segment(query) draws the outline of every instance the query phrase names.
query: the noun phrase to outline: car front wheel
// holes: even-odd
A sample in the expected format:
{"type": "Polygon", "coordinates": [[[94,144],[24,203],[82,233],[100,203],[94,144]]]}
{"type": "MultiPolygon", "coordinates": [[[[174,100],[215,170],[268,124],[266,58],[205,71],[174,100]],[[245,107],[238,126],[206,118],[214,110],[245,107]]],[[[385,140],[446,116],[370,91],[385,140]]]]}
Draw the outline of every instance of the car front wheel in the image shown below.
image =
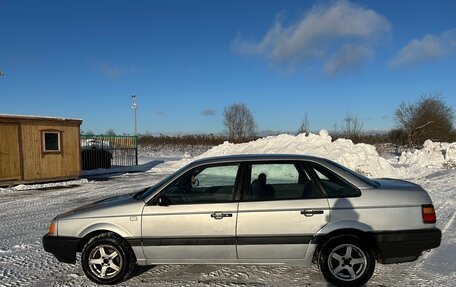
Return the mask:
{"type": "Polygon", "coordinates": [[[327,281],[337,286],[360,286],[366,283],[371,277],[375,268],[375,260],[373,252],[364,241],[356,237],[339,237],[329,241],[323,246],[319,256],[319,264],[321,272],[327,281]]]}
{"type": "Polygon", "coordinates": [[[90,239],[83,249],[81,259],[82,268],[87,277],[92,281],[99,284],[115,284],[127,278],[133,270],[135,266],[135,256],[133,252],[126,242],[123,239],[112,233],[104,233],[90,239]]]}

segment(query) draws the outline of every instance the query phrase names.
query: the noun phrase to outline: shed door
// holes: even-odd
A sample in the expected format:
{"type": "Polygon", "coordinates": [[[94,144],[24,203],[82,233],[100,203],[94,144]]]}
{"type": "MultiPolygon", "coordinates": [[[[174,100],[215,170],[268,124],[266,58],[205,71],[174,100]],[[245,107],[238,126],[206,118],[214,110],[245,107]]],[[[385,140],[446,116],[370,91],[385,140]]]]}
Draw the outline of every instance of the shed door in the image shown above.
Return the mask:
{"type": "Polygon", "coordinates": [[[3,181],[19,179],[21,178],[20,167],[19,146],[18,125],[12,124],[0,124],[0,181],[3,181]]]}

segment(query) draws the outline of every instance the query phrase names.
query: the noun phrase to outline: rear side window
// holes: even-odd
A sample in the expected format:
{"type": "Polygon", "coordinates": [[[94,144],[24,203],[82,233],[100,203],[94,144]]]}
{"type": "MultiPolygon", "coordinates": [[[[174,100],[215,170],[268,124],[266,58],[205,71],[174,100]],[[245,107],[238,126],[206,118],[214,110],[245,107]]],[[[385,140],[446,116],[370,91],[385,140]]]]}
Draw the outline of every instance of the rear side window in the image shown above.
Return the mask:
{"type": "Polygon", "coordinates": [[[329,197],[351,197],[360,196],[360,191],[356,188],[348,183],[331,171],[320,165],[311,162],[311,166],[315,172],[324,190],[325,190],[329,197]]]}
{"type": "Polygon", "coordinates": [[[251,173],[250,184],[245,196],[245,200],[252,201],[276,200],[293,199],[318,198],[322,196],[321,193],[305,171],[301,169],[298,164],[290,163],[259,163],[257,164],[252,164],[250,168],[251,173]]]}

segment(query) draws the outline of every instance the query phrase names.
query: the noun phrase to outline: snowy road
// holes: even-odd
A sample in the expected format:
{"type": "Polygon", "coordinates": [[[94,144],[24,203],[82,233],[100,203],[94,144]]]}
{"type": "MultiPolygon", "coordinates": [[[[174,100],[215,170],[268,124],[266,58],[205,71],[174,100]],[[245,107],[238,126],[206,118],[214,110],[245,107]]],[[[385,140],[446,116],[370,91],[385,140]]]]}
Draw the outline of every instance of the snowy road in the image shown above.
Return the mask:
{"type": "MultiPolygon", "coordinates": [[[[84,275],[79,265],[61,264],[51,255],[42,250],[41,237],[47,232],[48,224],[54,216],[67,210],[92,201],[115,195],[132,192],[153,184],[163,176],[151,173],[138,173],[110,179],[110,180],[85,183],[80,186],[42,190],[14,191],[0,193],[0,286],[89,286],[94,285],[84,275]]],[[[456,169],[429,172],[419,178],[411,180],[424,186],[430,193],[438,213],[438,226],[443,232],[442,246],[423,256],[416,262],[394,265],[377,265],[375,273],[368,286],[453,286],[456,281],[456,222],[455,218],[456,178],[456,169]]],[[[122,286],[329,286],[315,267],[310,269],[286,266],[243,266],[211,265],[207,266],[189,265],[176,266],[166,265],[137,269],[133,277],[122,286]]]]}

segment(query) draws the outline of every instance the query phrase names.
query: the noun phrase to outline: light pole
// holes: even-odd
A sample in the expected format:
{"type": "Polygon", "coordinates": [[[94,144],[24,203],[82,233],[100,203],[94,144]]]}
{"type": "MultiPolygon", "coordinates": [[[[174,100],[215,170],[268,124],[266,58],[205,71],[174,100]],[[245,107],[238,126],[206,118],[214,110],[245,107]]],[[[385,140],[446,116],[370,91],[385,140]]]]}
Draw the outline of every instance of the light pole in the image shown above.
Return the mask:
{"type": "Polygon", "coordinates": [[[136,95],[131,95],[132,101],[132,108],[134,112],[134,127],[135,145],[135,157],[136,165],[138,165],[138,152],[137,143],[138,139],[137,134],[137,126],[136,111],[137,107],[136,100],[136,95]]]}
{"type": "Polygon", "coordinates": [[[134,95],[130,96],[132,97],[133,105],[132,103],[132,108],[134,111],[134,134],[136,137],[137,133],[137,126],[136,111],[137,107],[136,100],[136,95],[134,95]]]}

